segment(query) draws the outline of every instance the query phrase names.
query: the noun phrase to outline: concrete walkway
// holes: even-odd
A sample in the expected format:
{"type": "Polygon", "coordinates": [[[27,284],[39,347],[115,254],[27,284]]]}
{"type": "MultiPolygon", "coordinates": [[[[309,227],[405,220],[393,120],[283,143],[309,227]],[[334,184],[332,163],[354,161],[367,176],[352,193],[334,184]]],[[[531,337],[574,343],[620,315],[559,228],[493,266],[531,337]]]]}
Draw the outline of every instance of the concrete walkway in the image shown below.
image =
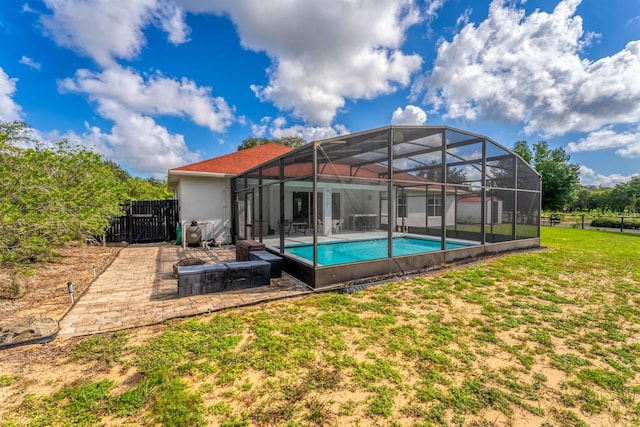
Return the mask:
{"type": "Polygon", "coordinates": [[[73,308],[60,322],[59,338],[87,335],[155,324],[169,319],[196,315],[236,307],[308,294],[312,292],[305,284],[283,272],[283,277],[279,279],[271,279],[271,285],[241,290],[178,298],[177,293],[177,279],[172,277],[174,263],[184,258],[199,258],[208,263],[215,263],[235,260],[235,251],[223,248],[207,250],[188,248],[166,244],[132,245],[122,249],[114,261],[90,286],[87,292],[79,298],[73,308]]]}

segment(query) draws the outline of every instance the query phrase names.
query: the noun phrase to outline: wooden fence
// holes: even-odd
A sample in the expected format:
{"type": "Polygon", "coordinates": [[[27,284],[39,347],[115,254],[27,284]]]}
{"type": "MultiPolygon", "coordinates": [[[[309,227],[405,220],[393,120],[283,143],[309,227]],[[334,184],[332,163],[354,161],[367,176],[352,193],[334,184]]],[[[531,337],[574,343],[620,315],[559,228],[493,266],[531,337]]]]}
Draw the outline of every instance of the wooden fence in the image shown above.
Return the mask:
{"type": "Polygon", "coordinates": [[[125,215],[113,219],[105,234],[106,242],[112,242],[144,243],[175,240],[176,236],[176,229],[179,219],[178,200],[157,200],[155,201],[128,201],[124,203],[125,215]]]}

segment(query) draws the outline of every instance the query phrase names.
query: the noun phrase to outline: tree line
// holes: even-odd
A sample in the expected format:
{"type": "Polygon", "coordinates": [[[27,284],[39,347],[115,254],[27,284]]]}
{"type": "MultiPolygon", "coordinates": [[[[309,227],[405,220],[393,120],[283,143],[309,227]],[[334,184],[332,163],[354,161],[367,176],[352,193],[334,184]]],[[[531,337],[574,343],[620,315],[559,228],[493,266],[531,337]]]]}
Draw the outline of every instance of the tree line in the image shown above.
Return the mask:
{"type": "Polygon", "coordinates": [[[629,215],[636,215],[640,213],[640,176],[636,176],[626,183],[619,183],[613,188],[607,188],[591,186],[580,186],[576,189],[575,196],[568,205],[568,211],[593,212],[602,215],[610,213],[614,214],[629,215]]]}
{"type": "Polygon", "coordinates": [[[640,212],[640,176],[636,176],[627,182],[618,184],[613,188],[579,185],[579,165],[570,163],[570,157],[562,148],[550,149],[546,141],[537,142],[531,149],[526,141],[517,141],[512,149],[532,166],[542,177],[542,207],[544,211],[553,212],[592,212],[602,215],[611,214],[634,215],[640,212]]]}
{"type": "Polygon", "coordinates": [[[53,255],[56,247],[67,242],[102,235],[113,217],[122,214],[122,206],[125,200],[167,199],[172,195],[166,190],[166,181],[133,177],[120,166],[81,146],[72,144],[64,140],[51,147],[44,146],[34,138],[32,129],[22,121],[0,122],[0,264],[19,264],[49,259],[53,255]]]}

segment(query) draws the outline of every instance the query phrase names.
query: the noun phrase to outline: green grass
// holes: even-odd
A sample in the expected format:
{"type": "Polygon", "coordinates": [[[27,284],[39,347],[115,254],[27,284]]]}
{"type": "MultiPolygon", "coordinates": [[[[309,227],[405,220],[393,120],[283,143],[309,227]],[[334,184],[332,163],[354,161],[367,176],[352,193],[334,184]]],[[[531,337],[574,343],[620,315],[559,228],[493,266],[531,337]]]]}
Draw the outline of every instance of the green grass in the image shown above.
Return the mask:
{"type": "Polygon", "coordinates": [[[595,426],[605,419],[616,425],[640,425],[640,406],[637,402],[640,359],[640,235],[545,227],[541,240],[547,250],[510,254],[463,268],[396,282],[352,294],[328,293],[168,323],[158,335],[143,342],[134,342],[130,332],[85,338],[69,352],[68,363],[102,367],[82,380],[59,385],[51,395],[38,396],[36,384],[24,384],[19,373],[6,372],[0,378],[0,388],[19,397],[18,404],[0,414],[1,426],[42,425],[90,425],[103,423],[176,426],[187,425],[471,425],[522,424],[523,418],[538,425],[595,426]],[[126,372],[135,379],[119,385],[106,377],[106,373],[126,372]]]}

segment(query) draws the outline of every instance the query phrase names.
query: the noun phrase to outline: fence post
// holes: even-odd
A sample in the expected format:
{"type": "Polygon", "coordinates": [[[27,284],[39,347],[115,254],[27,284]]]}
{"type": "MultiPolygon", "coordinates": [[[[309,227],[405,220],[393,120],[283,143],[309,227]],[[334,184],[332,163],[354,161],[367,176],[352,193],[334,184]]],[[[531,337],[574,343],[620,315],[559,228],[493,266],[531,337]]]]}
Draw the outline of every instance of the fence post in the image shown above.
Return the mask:
{"type": "Polygon", "coordinates": [[[582,214],[581,217],[581,228],[584,229],[585,214],[582,214]]]}
{"type": "Polygon", "coordinates": [[[623,232],[624,228],[624,216],[621,216],[621,230],[619,231],[623,232]]]}

